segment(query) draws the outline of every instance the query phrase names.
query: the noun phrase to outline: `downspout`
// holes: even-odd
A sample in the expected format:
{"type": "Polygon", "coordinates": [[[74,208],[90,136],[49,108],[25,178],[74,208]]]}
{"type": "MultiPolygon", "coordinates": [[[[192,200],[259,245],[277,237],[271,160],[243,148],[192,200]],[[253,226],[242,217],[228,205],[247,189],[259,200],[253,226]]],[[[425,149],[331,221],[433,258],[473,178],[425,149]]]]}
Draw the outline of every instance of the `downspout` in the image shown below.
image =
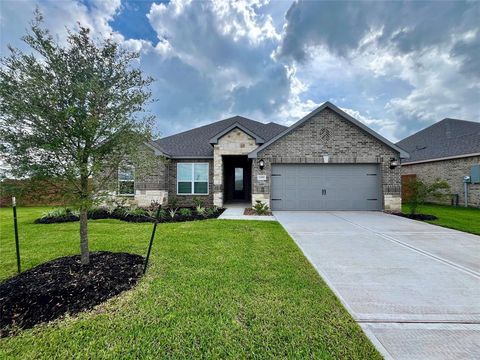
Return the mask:
{"type": "Polygon", "coordinates": [[[464,176],[463,180],[464,184],[464,206],[467,207],[468,207],[468,183],[470,183],[470,176],[464,176]]]}

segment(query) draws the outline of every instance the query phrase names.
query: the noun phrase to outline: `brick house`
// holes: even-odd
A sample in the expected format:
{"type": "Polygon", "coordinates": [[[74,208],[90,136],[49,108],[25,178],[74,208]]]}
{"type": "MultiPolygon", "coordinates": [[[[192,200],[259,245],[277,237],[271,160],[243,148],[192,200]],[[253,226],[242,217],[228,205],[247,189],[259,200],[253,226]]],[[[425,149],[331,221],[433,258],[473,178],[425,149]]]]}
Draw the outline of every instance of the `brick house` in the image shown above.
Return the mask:
{"type": "Polygon", "coordinates": [[[151,200],[157,200],[175,197],[180,205],[191,205],[194,197],[202,198],[205,203],[222,207],[231,202],[255,203],[256,199],[268,204],[274,210],[375,210],[398,211],[401,206],[400,159],[408,157],[407,153],[334,105],[327,102],[288,128],[275,123],[262,123],[237,116],[154,141],[148,144],[149,149],[166,160],[159,164],[153,175],[135,177],[134,169],[122,169],[119,173],[119,195],[133,196],[140,205],[149,204],[151,200]]]}
{"type": "MultiPolygon", "coordinates": [[[[402,160],[401,173],[403,178],[414,177],[430,184],[437,179],[445,180],[449,183],[451,194],[458,195],[459,204],[465,204],[464,190],[465,186],[464,177],[469,175],[471,179],[467,184],[467,202],[469,206],[480,207],[480,123],[462,120],[446,118],[400,141],[396,144],[409,152],[411,158],[402,160]]],[[[451,199],[446,199],[442,202],[450,203],[451,199]]]]}

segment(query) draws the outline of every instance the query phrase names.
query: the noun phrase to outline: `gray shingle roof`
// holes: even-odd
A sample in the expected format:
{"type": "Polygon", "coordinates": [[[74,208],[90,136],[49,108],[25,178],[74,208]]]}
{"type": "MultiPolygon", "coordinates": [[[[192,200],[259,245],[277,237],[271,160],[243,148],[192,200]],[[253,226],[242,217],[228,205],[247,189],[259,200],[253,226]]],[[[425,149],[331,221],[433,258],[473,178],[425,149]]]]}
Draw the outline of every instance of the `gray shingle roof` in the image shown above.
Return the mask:
{"type": "Polygon", "coordinates": [[[428,160],[474,153],[480,153],[480,123],[476,122],[446,118],[398,142],[397,145],[404,149],[410,153],[410,158],[403,161],[405,163],[428,160]]]}
{"type": "Polygon", "coordinates": [[[263,139],[267,141],[286,129],[286,126],[271,122],[266,124],[239,116],[235,116],[230,118],[219,121],[174,135],[159,139],[154,141],[156,147],[170,157],[213,157],[213,147],[210,141],[213,137],[236,123],[249,130],[263,139]]]}

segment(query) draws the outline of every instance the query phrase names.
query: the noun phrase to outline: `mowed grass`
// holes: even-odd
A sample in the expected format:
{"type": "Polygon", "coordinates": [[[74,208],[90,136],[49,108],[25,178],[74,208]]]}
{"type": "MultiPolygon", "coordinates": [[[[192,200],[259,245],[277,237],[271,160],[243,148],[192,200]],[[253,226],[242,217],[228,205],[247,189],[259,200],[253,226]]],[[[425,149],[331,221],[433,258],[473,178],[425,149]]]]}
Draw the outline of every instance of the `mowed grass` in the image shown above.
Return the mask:
{"type": "MultiPolygon", "coordinates": [[[[73,317],[68,317],[24,331],[13,337],[0,339],[0,358],[35,359],[65,359],[220,358],[310,358],[333,359],[376,359],[381,358],[361,330],[308,262],[282,227],[277,222],[267,222],[206,220],[202,221],[160,225],[152,252],[151,267],[137,287],[114,298],[92,310],[73,317]]],[[[27,269],[53,258],[79,253],[78,223],[36,225],[32,222],[45,209],[37,208],[19,208],[18,213],[23,269],[27,269]]],[[[145,255],[152,224],[134,224],[111,220],[89,221],[91,250],[126,251],[145,255]]],[[[0,278],[4,279],[15,274],[16,269],[11,209],[0,209],[0,278]]]]}
{"type": "MultiPolygon", "coordinates": [[[[418,213],[434,215],[439,219],[432,221],[427,221],[430,223],[462,231],[480,235],[480,209],[471,207],[466,208],[461,206],[454,206],[431,204],[426,204],[419,207],[418,213]]],[[[409,205],[404,203],[401,210],[405,213],[409,213],[409,205]]]]}

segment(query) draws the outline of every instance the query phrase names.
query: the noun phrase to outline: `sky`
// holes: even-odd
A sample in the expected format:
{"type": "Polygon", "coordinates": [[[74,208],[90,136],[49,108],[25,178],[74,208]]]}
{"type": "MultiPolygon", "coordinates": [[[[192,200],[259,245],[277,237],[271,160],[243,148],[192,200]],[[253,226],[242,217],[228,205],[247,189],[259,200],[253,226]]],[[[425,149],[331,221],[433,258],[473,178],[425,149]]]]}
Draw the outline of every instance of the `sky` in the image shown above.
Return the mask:
{"type": "Polygon", "coordinates": [[[7,45],[26,49],[20,38],[25,34],[37,5],[44,16],[45,24],[60,42],[64,41],[67,28],[75,29],[78,23],[90,27],[95,37],[112,37],[126,48],[140,52],[139,68],[156,80],[151,87],[155,100],[150,109],[156,116],[156,130],[166,136],[235,115],[241,115],[262,122],[274,121],[289,126],[326,101],[330,101],[392,141],[397,141],[446,117],[480,121],[480,1],[392,2],[343,2],[264,0],[212,1],[56,0],[0,0],[0,31],[2,56],[7,55],[7,45]]]}

